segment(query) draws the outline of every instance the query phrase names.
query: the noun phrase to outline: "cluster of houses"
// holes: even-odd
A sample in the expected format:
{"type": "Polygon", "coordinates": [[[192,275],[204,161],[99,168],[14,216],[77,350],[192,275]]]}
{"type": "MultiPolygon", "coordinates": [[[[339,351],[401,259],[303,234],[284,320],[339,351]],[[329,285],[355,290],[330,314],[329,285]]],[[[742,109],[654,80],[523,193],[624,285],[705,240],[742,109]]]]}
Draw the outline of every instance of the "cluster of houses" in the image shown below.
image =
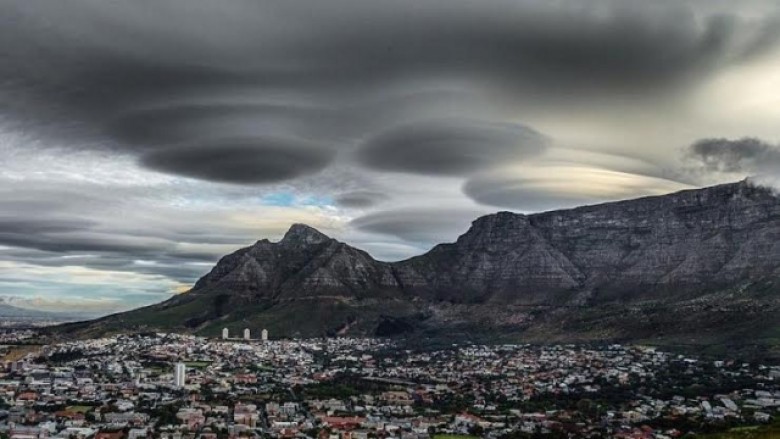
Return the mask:
{"type": "Polygon", "coordinates": [[[771,422],[780,415],[780,367],[728,361],[706,361],[640,347],[610,346],[601,347],[504,345],[498,346],[464,345],[432,350],[409,349],[390,340],[346,338],[303,340],[225,340],[173,334],[125,335],[51,345],[0,366],[0,435],[15,439],[73,438],[80,439],[215,439],[249,437],[340,439],[394,438],[425,439],[443,433],[497,438],[520,434],[564,434],[570,437],[614,437],[661,439],[681,436],[697,425],[735,425],[771,422]]]}

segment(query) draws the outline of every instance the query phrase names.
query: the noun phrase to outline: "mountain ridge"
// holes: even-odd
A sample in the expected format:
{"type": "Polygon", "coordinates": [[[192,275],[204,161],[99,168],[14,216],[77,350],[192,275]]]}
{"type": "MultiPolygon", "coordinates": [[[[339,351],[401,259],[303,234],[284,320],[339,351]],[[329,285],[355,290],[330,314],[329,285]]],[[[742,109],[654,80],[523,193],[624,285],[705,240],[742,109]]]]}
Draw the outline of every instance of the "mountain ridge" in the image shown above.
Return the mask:
{"type": "MultiPolygon", "coordinates": [[[[305,225],[294,223],[279,242],[263,240],[224,257],[187,292],[160,304],[89,323],[68,326],[65,330],[98,332],[120,327],[127,329],[164,328],[214,334],[222,327],[270,327],[277,336],[308,336],[347,333],[369,335],[388,327],[406,331],[448,332],[458,328],[469,331],[516,335],[521,339],[648,339],[658,334],[669,339],[689,337],[691,329],[707,332],[698,339],[737,338],[746,331],[739,313],[755,313],[756,322],[775,319],[780,308],[780,199],[773,191],[745,181],[670,194],[526,215],[502,211],[475,219],[470,228],[453,243],[439,244],[424,254],[396,262],[384,262],[305,225]],[[638,309],[642,317],[626,321],[638,309]],[[724,315],[739,321],[723,323],[724,315]]],[[[772,325],[765,335],[766,339],[780,338],[780,325],[772,325]]]]}

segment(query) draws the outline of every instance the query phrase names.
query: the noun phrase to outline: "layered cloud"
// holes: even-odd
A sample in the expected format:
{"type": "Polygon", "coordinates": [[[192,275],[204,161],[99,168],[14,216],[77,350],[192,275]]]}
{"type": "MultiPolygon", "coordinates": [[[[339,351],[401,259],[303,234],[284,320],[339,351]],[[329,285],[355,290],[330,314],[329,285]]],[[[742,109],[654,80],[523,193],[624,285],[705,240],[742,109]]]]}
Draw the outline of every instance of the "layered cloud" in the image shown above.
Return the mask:
{"type": "MultiPolygon", "coordinates": [[[[140,156],[140,164],[154,170],[212,181],[259,183],[284,180],[320,171],[332,157],[332,148],[347,147],[368,137],[362,161],[377,168],[449,173],[471,170],[495,154],[497,161],[512,155],[506,125],[445,127],[425,122],[443,112],[430,91],[447,84],[489,97],[489,108],[476,104],[472,97],[454,97],[447,113],[496,116],[528,107],[553,105],[590,98],[605,99],[673,92],[730,65],[747,62],[773,50],[780,35],[777,16],[758,8],[717,8],[709,2],[630,2],[602,0],[541,3],[529,1],[408,1],[380,4],[341,0],[326,6],[305,0],[263,5],[240,1],[227,5],[201,1],[165,0],[149,6],[81,0],[67,6],[18,1],[7,6],[2,23],[0,82],[4,118],[72,145],[114,149],[140,156]],[[411,106],[419,118],[408,122],[404,110],[411,106]],[[422,151],[416,160],[403,159],[418,148],[422,151]],[[450,155],[440,151],[451,143],[450,155]],[[485,153],[474,152],[480,142],[485,153]]],[[[521,156],[534,150],[529,128],[518,139],[521,156]]]]}
{"type": "Polygon", "coordinates": [[[468,120],[439,120],[427,121],[410,126],[395,127],[368,140],[358,152],[359,159],[364,165],[379,170],[416,173],[427,175],[467,175],[473,172],[509,161],[520,161],[541,154],[546,148],[548,141],[543,135],[525,126],[496,123],[487,123],[468,120]]]}
{"type": "Polygon", "coordinates": [[[487,209],[458,209],[431,207],[427,208],[401,209],[390,211],[379,211],[363,216],[352,221],[351,225],[359,230],[393,236],[406,241],[421,243],[426,246],[432,246],[440,242],[444,242],[465,231],[474,219],[487,213],[487,209]]]}
{"type": "Polygon", "coordinates": [[[261,183],[281,181],[318,171],[324,168],[332,158],[332,152],[323,148],[307,147],[273,139],[253,138],[221,139],[217,141],[194,145],[184,145],[156,150],[142,156],[140,163],[150,169],[211,181],[235,183],[261,183]]]}
{"type": "Polygon", "coordinates": [[[650,195],[658,195],[690,188],[697,183],[696,178],[686,174],[682,169],[674,166],[664,166],[649,160],[622,154],[557,149],[548,153],[544,158],[530,163],[516,163],[497,167],[475,175],[464,182],[463,192],[481,204],[530,212],[549,210],[650,195]]]}
{"type": "Polygon", "coordinates": [[[487,205],[517,209],[530,212],[550,210],[631,198],[646,195],[659,195],[690,188],[688,185],[666,179],[600,168],[596,168],[579,165],[557,165],[541,164],[532,168],[526,167],[508,167],[467,180],[463,191],[477,201],[487,205]]]}

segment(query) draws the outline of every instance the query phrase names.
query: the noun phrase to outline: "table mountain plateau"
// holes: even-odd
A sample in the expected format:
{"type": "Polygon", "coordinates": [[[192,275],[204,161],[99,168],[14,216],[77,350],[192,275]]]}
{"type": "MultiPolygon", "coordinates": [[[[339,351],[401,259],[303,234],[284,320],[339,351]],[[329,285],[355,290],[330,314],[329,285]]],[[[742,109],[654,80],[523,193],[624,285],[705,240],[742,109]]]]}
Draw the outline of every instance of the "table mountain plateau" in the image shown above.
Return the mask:
{"type": "Polygon", "coordinates": [[[395,263],[377,261],[365,252],[331,238],[306,225],[294,224],[279,242],[263,240],[224,257],[193,288],[162,303],[96,320],[59,327],[64,333],[94,334],[120,330],[168,329],[215,335],[222,328],[268,328],[272,337],[347,334],[370,335],[454,333],[532,341],[580,341],[603,340],[684,343],[763,343],[780,346],[780,198],[771,190],[745,181],[671,194],[528,215],[504,212],[481,217],[455,243],[441,244],[422,255],[395,263]]]}

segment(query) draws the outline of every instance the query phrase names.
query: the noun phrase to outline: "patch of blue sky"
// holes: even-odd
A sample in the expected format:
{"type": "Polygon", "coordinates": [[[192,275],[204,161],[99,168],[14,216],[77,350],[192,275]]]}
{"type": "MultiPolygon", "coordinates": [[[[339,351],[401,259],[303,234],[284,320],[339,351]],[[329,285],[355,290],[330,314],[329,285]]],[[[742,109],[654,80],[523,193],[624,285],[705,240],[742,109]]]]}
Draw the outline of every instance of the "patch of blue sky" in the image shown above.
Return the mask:
{"type": "Polygon", "coordinates": [[[293,193],[289,192],[273,192],[275,193],[266,194],[262,199],[262,204],[270,206],[281,206],[285,207],[294,205],[296,197],[293,193]]]}
{"type": "Polygon", "coordinates": [[[261,200],[262,204],[270,206],[292,207],[297,206],[319,206],[317,207],[329,206],[333,204],[333,200],[331,197],[318,195],[301,195],[290,192],[275,192],[263,196],[261,200]]]}

